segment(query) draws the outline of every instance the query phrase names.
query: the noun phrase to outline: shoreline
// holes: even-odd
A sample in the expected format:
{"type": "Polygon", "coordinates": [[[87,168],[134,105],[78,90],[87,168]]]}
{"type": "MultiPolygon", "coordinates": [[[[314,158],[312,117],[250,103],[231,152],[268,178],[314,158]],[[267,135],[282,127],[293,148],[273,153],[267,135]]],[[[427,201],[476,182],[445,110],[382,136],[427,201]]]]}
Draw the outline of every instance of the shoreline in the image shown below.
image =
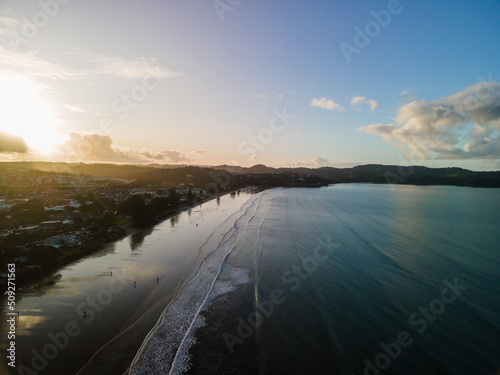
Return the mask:
{"type": "MultiPolygon", "coordinates": [[[[155,300],[151,302],[149,306],[133,320],[128,322],[119,332],[106,343],[98,348],[91,357],[76,373],[76,375],[92,375],[105,369],[105,373],[111,374],[124,375],[129,373],[131,364],[139,352],[147,337],[159,322],[166,308],[177,298],[178,288],[183,286],[178,284],[173,294],[156,296],[155,300]]],[[[243,189],[237,189],[234,191],[246,191],[255,194],[267,189],[247,187],[243,189]]]]}
{"type": "MultiPolygon", "coordinates": [[[[84,368],[92,357],[97,354],[98,359],[93,371],[83,372],[90,374],[101,373],[101,369],[110,367],[109,374],[119,373],[117,368],[126,370],[141,344],[165,307],[176,294],[179,285],[204,258],[207,251],[217,245],[221,238],[212,232],[234,214],[240,212],[242,204],[255,196],[255,189],[246,189],[227,191],[191,205],[184,205],[164,218],[180,213],[178,217],[168,221],[163,220],[155,230],[131,228],[129,232],[136,232],[138,237],[148,236],[148,240],[139,243],[141,247],[133,248],[132,235],[107,247],[93,255],[68,265],[46,278],[40,288],[27,288],[19,293],[18,308],[24,318],[20,321],[18,342],[19,348],[19,365],[29,365],[34,347],[40,354],[51,342],[47,334],[65,330],[64,321],[75,321],[81,333],[70,340],[68,349],[59,351],[58,360],[48,360],[48,365],[39,374],[66,373],[76,373],[84,368]],[[113,304],[101,299],[103,291],[107,294],[111,293],[113,304]],[[88,299],[98,297],[96,306],[88,299]],[[86,318],[82,313],[84,306],[88,313],[86,318]]],[[[225,226],[231,225],[231,219],[225,226]]]]}
{"type": "Polygon", "coordinates": [[[220,197],[237,191],[250,190],[256,192],[263,190],[252,186],[246,186],[242,188],[224,191],[220,191],[204,199],[188,205],[183,205],[159,218],[154,224],[142,227],[126,226],[119,228],[114,228],[117,232],[119,229],[122,233],[113,238],[98,242],[92,245],[87,249],[80,249],[77,253],[68,255],[61,261],[59,260],[55,263],[44,266],[44,269],[36,273],[32,276],[28,276],[24,275],[24,280],[17,280],[17,284],[19,288],[37,288],[46,285],[50,285],[51,281],[44,283],[46,279],[59,270],[68,265],[83,258],[105,248],[109,244],[122,240],[132,234],[151,229],[165,221],[201,204],[211,201],[220,197]]]}

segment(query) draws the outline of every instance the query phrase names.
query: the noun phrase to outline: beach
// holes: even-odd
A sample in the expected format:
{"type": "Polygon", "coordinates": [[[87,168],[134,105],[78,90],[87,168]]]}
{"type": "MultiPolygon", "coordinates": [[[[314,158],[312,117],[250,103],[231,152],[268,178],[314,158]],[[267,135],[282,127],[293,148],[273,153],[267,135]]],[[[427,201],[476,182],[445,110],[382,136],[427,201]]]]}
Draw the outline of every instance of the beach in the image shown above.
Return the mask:
{"type": "MultiPolygon", "coordinates": [[[[16,304],[20,315],[18,319],[16,343],[17,349],[17,365],[32,369],[42,374],[73,374],[82,368],[100,348],[118,336],[109,347],[117,344],[120,349],[116,357],[108,357],[103,361],[115,369],[126,368],[148,332],[156,322],[159,316],[182,282],[204,257],[200,249],[210,238],[212,232],[224,222],[253,195],[248,192],[234,192],[191,208],[151,228],[136,232],[58,270],[41,281],[36,288],[25,288],[18,291],[16,304]],[[74,324],[77,334],[73,337],[68,336],[68,342],[61,341],[63,348],[56,347],[57,353],[50,352],[55,342],[50,338],[66,332],[66,324],[74,324]]],[[[17,373],[4,365],[2,360],[2,373],[17,373]]]]}

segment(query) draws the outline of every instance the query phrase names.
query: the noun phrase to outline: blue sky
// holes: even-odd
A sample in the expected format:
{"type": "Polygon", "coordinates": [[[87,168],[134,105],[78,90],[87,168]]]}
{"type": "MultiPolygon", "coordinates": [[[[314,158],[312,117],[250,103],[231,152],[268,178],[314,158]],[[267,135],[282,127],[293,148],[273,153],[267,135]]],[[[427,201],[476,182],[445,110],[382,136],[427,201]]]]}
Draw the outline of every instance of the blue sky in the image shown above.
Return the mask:
{"type": "Polygon", "coordinates": [[[3,1],[0,13],[0,84],[0,138],[0,158],[4,160],[45,160],[141,163],[226,164],[250,165],[261,163],[273,166],[346,166],[371,163],[441,166],[459,166],[472,169],[500,169],[500,87],[498,83],[500,48],[500,3],[493,1],[272,1],[255,0],[185,1],[72,0],[20,1],[3,1]],[[357,50],[346,58],[341,45],[357,50]],[[355,38],[359,30],[370,39],[355,38]]]}

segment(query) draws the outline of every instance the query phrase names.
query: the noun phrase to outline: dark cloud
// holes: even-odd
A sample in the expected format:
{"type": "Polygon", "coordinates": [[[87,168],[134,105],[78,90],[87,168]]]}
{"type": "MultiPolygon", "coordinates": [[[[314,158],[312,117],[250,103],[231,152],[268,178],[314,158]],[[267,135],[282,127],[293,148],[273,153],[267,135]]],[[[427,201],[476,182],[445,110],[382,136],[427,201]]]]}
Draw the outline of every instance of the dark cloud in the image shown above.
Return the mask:
{"type": "Polygon", "coordinates": [[[0,132],[0,153],[28,153],[28,148],[25,142],[21,137],[0,132]]]}
{"type": "Polygon", "coordinates": [[[59,150],[67,155],[69,160],[78,161],[122,162],[135,163],[147,163],[154,162],[177,163],[188,162],[193,161],[184,154],[175,150],[166,150],[158,152],[154,152],[147,150],[137,150],[120,148],[114,145],[112,139],[108,136],[97,134],[81,134],[73,132],[69,134],[69,139],[59,146],[59,150]]]}
{"type": "Polygon", "coordinates": [[[387,142],[397,141],[395,145],[404,145],[417,157],[427,159],[461,159],[484,158],[496,159],[500,158],[500,83],[496,81],[490,82],[480,82],[465,89],[465,90],[445,98],[429,101],[413,101],[402,106],[398,111],[395,124],[374,124],[362,127],[357,130],[379,135],[387,142]]]}

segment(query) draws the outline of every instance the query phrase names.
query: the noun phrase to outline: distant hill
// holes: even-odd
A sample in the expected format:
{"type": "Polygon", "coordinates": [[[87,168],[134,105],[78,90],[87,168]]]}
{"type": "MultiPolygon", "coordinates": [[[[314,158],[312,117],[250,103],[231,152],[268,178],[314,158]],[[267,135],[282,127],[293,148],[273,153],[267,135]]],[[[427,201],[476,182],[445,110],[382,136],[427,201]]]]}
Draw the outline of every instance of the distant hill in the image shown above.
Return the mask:
{"type": "Polygon", "coordinates": [[[374,164],[356,166],[351,168],[336,168],[332,167],[310,168],[273,168],[260,164],[249,167],[244,167],[224,165],[209,167],[155,164],[151,165],[132,165],[68,163],[33,162],[2,162],[0,166],[0,170],[11,167],[38,170],[48,172],[68,173],[99,177],[130,179],[135,179],[139,181],[164,182],[186,182],[188,174],[190,182],[202,184],[215,179],[214,175],[224,179],[221,174],[227,172],[241,183],[258,184],[262,181],[270,182],[274,187],[282,183],[286,186],[294,186],[291,182],[303,181],[305,176],[315,184],[367,182],[372,183],[392,183],[422,185],[450,185],[480,187],[500,187],[500,171],[486,172],[479,172],[458,168],[430,168],[422,166],[408,167],[374,164]]]}
{"type": "Polygon", "coordinates": [[[218,166],[212,168],[240,174],[278,174],[289,173],[313,176],[322,178],[326,180],[330,183],[349,183],[360,182],[383,183],[393,183],[423,185],[450,185],[480,187],[500,187],[500,171],[488,172],[477,172],[459,168],[430,168],[422,166],[406,167],[391,165],[370,164],[357,166],[350,168],[336,168],[332,167],[310,168],[274,168],[259,164],[248,168],[243,167],[222,165],[218,166]]]}

